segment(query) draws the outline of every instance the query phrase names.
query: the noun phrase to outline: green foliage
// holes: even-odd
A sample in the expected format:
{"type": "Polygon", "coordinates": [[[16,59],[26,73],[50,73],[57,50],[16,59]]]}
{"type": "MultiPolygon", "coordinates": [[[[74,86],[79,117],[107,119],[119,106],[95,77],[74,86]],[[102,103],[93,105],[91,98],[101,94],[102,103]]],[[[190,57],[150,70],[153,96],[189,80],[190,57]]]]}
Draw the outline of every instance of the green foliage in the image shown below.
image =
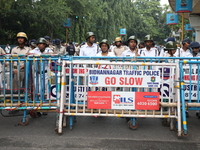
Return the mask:
{"type": "Polygon", "coordinates": [[[126,28],[128,34],[122,38],[125,40],[130,36],[135,35],[138,39],[143,40],[145,35],[149,34],[152,35],[157,42],[163,44],[166,37],[170,36],[171,27],[166,25],[166,13],[170,13],[169,6],[161,7],[159,2],[161,0],[16,0],[0,0],[0,40],[1,44],[6,44],[7,42],[14,43],[16,34],[21,31],[25,31],[30,39],[42,37],[48,35],[52,38],[58,38],[65,41],[66,35],[66,30],[62,24],[65,18],[71,18],[72,25],[69,31],[69,37],[71,41],[80,42],[85,41],[85,32],[91,31],[95,33],[98,42],[105,38],[107,38],[110,43],[119,35],[119,28],[126,28]]]}

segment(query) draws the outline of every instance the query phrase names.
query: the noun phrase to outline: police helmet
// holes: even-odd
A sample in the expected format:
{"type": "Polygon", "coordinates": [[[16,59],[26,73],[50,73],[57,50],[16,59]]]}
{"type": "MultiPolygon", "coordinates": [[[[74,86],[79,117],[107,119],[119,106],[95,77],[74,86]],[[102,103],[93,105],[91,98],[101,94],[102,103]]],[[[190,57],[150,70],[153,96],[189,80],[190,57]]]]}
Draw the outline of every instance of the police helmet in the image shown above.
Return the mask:
{"type": "Polygon", "coordinates": [[[99,46],[101,47],[102,44],[107,44],[109,50],[110,46],[107,39],[103,39],[100,43],[99,46]]]}
{"type": "Polygon", "coordinates": [[[197,42],[193,42],[188,46],[191,48],[200,48],[200,44],[197,42]]]}
{"type": "Polygon", "coordinates": [[[187,38],[182,41],[182,45],[184,45],[186,43],[190,44],[191,42],[189,38],[187,38]]]}
{"type": "Polygon", "coordinates": [[[47,46],[47,42],[46,39],[41,37],[41,39],[40,37],[37,41],[37,45],[40,44],[46,44],[47,46]]]}
{"type": "Polygon", "coordinates": [[[115,40],[115,42],[122,42],[122,41],[121,37],[116,37],[115,40]]]}
{"type": "Polygon", "coordinates": [[[176,50],[177,48],[177,43],[173,41],[168,41],[170,42],[167,42],[165,46],[165,50],[176,50]]]}
{"type": "Polygon", "coordinates": [[[137,43],[135,44],[138,44],[137,38],[134,36],[130,36],[127,42],[128,43],[131,41],[129,40],[133,40],[137,43]]]}
{"type": "Polygon", "coordinates": [[[172,41],[175,42],[175,38],[173,37],[169,37],[169,39],[168,37],[166,42],[172,41]]]}
{"type": "Polygon", "coordinates": [[[43,37],[47,40],[48,40],[52,39],[48,36],[45,36],[43,37]]]}
{"type": "Polygon", "coordinates": [[[153,42],[153,37],[150,35],[146,35],[145,38],[144,42],[151,41],[153,42]]]}
{"type": "Polygon", "coordinates": [[[92,32],[87,32],[85,36],[86,40],[90,37],[93,36],[94,36],[96,35],[92,32]]]}
{"type": "Polygon", "coordinates": [[[56,44],[54,45],[60,45],[61,43],[60,39],[55,39],[54,43],[56,44]]]}
{"type": "Polygon", "coordinates": [[[28,38],[26,34],[27,33],[21,32],[20,31],[17,35],[17,38],[21,38],[19,37],[26,39],[24,40],[28,40],[28,38]]]}

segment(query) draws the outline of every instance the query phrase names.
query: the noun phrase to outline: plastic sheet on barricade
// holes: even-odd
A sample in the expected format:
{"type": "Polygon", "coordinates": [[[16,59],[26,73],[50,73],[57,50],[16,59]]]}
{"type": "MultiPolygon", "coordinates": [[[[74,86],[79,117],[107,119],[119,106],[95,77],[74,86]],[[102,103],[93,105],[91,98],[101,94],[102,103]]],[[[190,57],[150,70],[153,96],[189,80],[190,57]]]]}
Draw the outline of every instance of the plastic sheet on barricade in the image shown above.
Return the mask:
{"type": "Polygon", "coordinates": [[[57,100],[59,100],[60,84],[60,72],[61,70],[60,57],[56,56],[46,55],[37,56],[19,55],[5,55],[1,56],[0,63],[1,74],[0,75],[0,94],[1,92],[0,101],[0,110],[2,115],[6,117],[17,116],[21,115],[24,117],[20,121],[20,125],[26,125],[28,122],[27,114],[30,114],[31,117],[36,117],[41,115],[43,113],[38,113],[41,112],[56,111],[57,107],[57,100]],[[51,85],[53,84],[57,85],[55,90],[57,94],[56,98],[51,99],[51,85]]]}
{"type": "Polygon", "coordinates": [[[135,120],[139,117],[154,118],[167,118],[171,129],[174,129],[174,119],[178,120],[177,130],[180,137],[181,131],[180,99],[178,86],[179,70],[178,63],[161,63],[159,58],[149,61],[148,59],[137,61],[133,58],[87,58],[75,57],[70,61],[63,61],[62,64],[61,99],[60,104],[60,114],[57,133],[62,133],[62,128],[63,116],[70,116],[70,129],[72,129],[74,116],[90,116],[113,117],[127,117],[129,128],[134,129],[138,128],[138,122],[135,120]],[[65,85],[68,81],[69,85],[65,85]],[[71,93],[68,96],[67,93],[71,93]]]}

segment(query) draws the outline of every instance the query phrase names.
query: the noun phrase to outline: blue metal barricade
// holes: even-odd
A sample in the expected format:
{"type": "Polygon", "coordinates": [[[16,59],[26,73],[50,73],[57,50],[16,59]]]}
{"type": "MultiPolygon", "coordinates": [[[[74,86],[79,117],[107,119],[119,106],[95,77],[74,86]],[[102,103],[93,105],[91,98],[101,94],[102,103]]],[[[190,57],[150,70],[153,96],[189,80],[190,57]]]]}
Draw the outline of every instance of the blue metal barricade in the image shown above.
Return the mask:
{"type": "MultiPolygon", "coordinates": [[[[194,110],[199,111],[200,109],[200,79],[200,63],[199,58],[194,58],[190,60],[185,59],[179,62],[180,72],[180,93],[182,105],[182,115],[183,133],[182,133],[185,137],[188,133],[187,122],[187,118],[186,118],[188,113],[187,110],[194,110]]],[[[199,112],[197,112],[197,116],[199,116],[199,112]]]]}
{"type": "Polygon", "coordinates": [[[6,117],[14,116],[18,115],[22,115],[24,117],[20,121],[20,125],[24,125],[28,124],[27,114],[29,114],[33,117],[39,116],[42,114],[38,112],[47,112],[51,111],[55,112],[57,108],[57,101],[59,100],[60,84],[61,58],[57,56],[45,55],[36,56],[10,55],[5,55],[1,57],[0,61],[2,70],[1,77],[1,88],[0,93],[1,91],[0,104],[1,114],[6,117]],[[55,87],[54,92],[56,96],[54,97],[52,90],[52,86],[55,87]]]}

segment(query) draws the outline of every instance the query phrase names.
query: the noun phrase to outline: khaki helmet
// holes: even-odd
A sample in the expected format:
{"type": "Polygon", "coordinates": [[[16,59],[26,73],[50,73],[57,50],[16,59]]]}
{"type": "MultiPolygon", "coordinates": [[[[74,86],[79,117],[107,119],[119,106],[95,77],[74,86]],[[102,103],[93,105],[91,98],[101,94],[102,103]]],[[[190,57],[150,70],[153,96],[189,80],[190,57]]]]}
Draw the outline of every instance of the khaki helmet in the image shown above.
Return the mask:
{"type": "Polygon", "coordinates": [[[151,41],[153,42],[153,37],[150,35],[146,35],[145,38],[144,42],[151,41]]]}
{"type": "Polygon", "coordinates": [[[40,44],[46,44],[47,46],[47,42],[46,39],[41,37],[41,39],[40,37],[37,41],[37,45],[40,44]]]}
{"type": "Polygon", "coordinates": [[[92,32],[87,32],[85,36],[86,40],[90,37],[93,36],[94,36],[96,35],[92,32]]]}
{"type": "Polygon", "coordinates": [[[103,39],[99,45],[101,47],[102,44],[107,44],[109,50],[110,46],[107,39],[103,39]]]}
{"type": "Polygon", "coordinates": [[[167,42],[165,46],[165,50],[176,50],[177,48],[177,43],[173,41],[168,41],[170,42],[167,42]]]}
{"type": "Polygon", "coordinates": [[[121,37],[116,37],[115,40],[115,42],[121,42],[122,41],[121,37]]]}
{"type": "Polygon", "coordinates": [[[133,40],[137,43],[135,44],[138,44],[137,38],[134,36],[130,36],[127,42],[128,43],[131,41],[129,40],[133,40]]]}
{"type": "Polygon", "coordinates": [[[26,34],[27,33],[21,32],[20,31],[17,35],[17,38],[21,38],[19,37],[24,38],[27,40],[28,40],[28,38],[26,34]]]}

